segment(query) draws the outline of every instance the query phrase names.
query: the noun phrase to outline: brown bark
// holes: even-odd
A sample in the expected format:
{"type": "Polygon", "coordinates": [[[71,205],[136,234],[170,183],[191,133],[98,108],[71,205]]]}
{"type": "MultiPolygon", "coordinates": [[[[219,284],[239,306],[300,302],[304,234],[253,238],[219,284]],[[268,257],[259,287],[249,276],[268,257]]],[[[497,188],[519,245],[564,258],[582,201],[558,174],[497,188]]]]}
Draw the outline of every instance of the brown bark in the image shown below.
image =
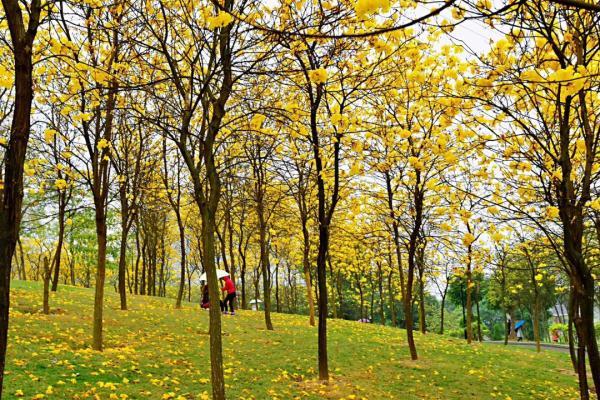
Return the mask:
{"type": "Polygon", "coordinates": [[[15,70],[15,99],[8,147],[4,156],[4,176],[0,177],[4,182],[4,189],[0,191],[2,199],[0,211],[0,398],[2,393],[9,324],[10,290],[10,282],[12,262],[20,227],[23,195],[23,172],[31,125],[31,107],[33,99],[32,50],[40,19],[41,9],[41,0],[32,0],[29,5],[29,15],[26,26],[18,0],[2,0],[5,17],[10,32],[15,70]]]}
{"type": "Polygon", "coordinates": [[[401,290],[402,297],[404,298],[405,294],[405,284],[404,271],[402,262],[400,236],[397,218],[396,218],[394,202],[394,194],[391,181],[393,180],[388,170],[384,175],[386,183],[387,199],[388,206],[390,214],[390,218],[392,219],[392,230],[396,260],[398,264],[398,268],[400,280],[401,290]]]}
{"type": "Polygon", "coordinates": [[[473,319],[472,302],[472,288],[474,284],[472,277],[471,260],[472,250],[472,246],[468,245],[467,253],[466,280],[466,327],[467,343],[470,344],[473,340],[473,334],[472,323],[473,319]]]}
{"type": "Polygon", "coordinates": [[[103,351],[103,307],[104,291],[106,264],[107,235],[106,218],[103,207],[96,203],[96,230],[98,247],[96,276],[95,277],[95,293],[94,302],[93,325],[93,342],[92,346],[94,350],[103,351]]]}
{"type": "Polygon", "coordinates": [[[273,326],[270,315],[271,303],[271,291],[269,273],[270,266],[268,244],[266,234],[267,228],[264,215],[263,203],[261,202],[257,204],[257,211],[259,222],[259,241],[260,247],[261,267],[263,278],[263,300],[265,323],[267,330],[273,330],[273,326]]]}
{"type": "Polygon", "coordinates": [[[181,216],[180,212],[176,212],[177,220],[179,231],[180,247],[181,251],[180,270],[180,279],[178,292],[176,302],[175,308],[179,309],[181,306],[185,287],[186,271],[186,253],[185,234],[185,230],[181,216]]]}
{"type": "Polygon", "coordinates": [[[421,333],[424,334],[426,333],[426,324],[425,301],[424,288],[425,284],[424,257],[424,253],[425,241],[423,241],[417,252],[417,267],[419,283],[419,328],[421,333]]]}
{"type": "Polygon", "coordinates": [[[43,261],[43,314],[49,315],[50,311],[49,302],[50,282],[51,278],[51,273],[50,262],[46,256],[44,256],[43,261]]]}
{"type": "Polygon", "coordinates": [[[129,211],[127,197],[127,193],[124,185],[121,185],[119,192],[121,205],[121,236],[118,271],[118,288],[120,300],[120,310],[127,310],[126,289],[125,275],[127,266],[126,254],[127,246],[127,241],[129,230],[131,226],[129,222],[129,211]]]}
{"type": "MultiPolygon", "coordinates": [[[[108,150],[104,149],[95,153],[92,158],[96,158],[91,162],[96,164],[93,169],[93,178],[92,189],[94,198],[96,229],[98,248],[95,288],[95,293],[93,323],[93,349],[99,351],[103,351],[103,311],[104,289],[106,269],[107,233],[106,218],[107,202],[109,186],[109,175],[108,150]]],[[[113,78],[107,99],[106,112],[106,123],[103,137],[110,143],[112,136],[112,126],[115,106],[116,104],[116,92],[117,88],[115,79],[113,78]]],[[[115,30],[113,38],[114,42],[118,43],[118,31],[115,30]]]]}
{"type": "Polygon", "coordinates": [[[315,326],[315,304],[313,296],[313,289],[311,284],[310,263],[310,241],[309,234],[307,226],[307,221],[303,219],[302,229],[303,235],[303,269],[304,277],[306,288],[308,305],[309,309],[309,322],[310,326],[315,326]]]}
{"type": "Polygon", "coordinates": [[[380,322],[382,325],[386,325],[386,322],[384,310],[384,305],[383,282],[383,275],[381,262],[377,263],[378,270],[378,274],[377,279],[378,279],[379,299],[379,306],[380,322]]]}
{"type": "Polygon", "coordinates": [[[63,247],[65,230],[65,216],[67,201],[67,195],[65,190],[59,190],[58,195],[59,211],[58,216],[59,228],[57,245],[56,250],[54,257],[54,267],[51,290],[56,293],[58,285],[60,271],[62,251],[63,247]]]}
{"type": "Polygon", "coordinates": [[[420,171],[417,171],[415,184],[412,197],[415,215],[413,224],[409,239],[408,256],[408,274],[403,298],[406,323],[407,339],[412,360],[417,360],[418,357],[413,332],[413,315],[412,311],[413,301],[413,290],[415,269],[417,268],[417,253],[420,242],[420,237],[423,214],[423,204],[424,192],[420,189],[421,181],[421,176],[420,171]]]}
{"type": "Polygon", "coordinates": [[[391,316],[391,322],[393,327],[396,327],[397,325],[396,307],[393,289],[392,281],[393,273],[393,269],[390,269],[390,272],[388,276],[388,288],[389,304],[391,316]]]}

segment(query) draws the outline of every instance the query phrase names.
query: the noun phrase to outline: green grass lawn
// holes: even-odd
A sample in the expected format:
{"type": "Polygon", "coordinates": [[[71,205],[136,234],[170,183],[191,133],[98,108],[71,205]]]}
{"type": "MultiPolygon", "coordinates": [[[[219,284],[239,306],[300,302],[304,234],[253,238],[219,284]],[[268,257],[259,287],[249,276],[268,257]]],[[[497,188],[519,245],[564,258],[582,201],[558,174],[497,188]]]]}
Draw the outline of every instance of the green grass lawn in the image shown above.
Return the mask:
{"type": "MultiPolygon", "coordinates": [[[[403,330],[342,320],[329,320],[329,355],[333,381],[328,385],[318,384],[316,370],[317,330],[308,326],[308,317],[279,314],[273,314],[274,331],[265,331],[263,313],[246,311],[234,316],[224,316],[223,328],[226,381],[228,399],[578,399],[576,378],[571,371],[568,354],[547,351],[540,354],[528,349],[475,344],[469,346],[460,340],[432,334],[415,334],[420,360],[410,361],[403,330]]],[[[171,299],[129,296],[130,311],[118,311],[118,297],[109,290],[105,306],[105,350],[102,354],[91,350],[93,290],[61,286],[51,298],[52,315],[41,315],[42,286],[34,283],[14,281],[13,285],[10,333],[4,398],[85,399],[208,399],[210,392],[208,313],[201,311],[197,305],[187,303],[182,310],[175,310],[171,299]]]]}

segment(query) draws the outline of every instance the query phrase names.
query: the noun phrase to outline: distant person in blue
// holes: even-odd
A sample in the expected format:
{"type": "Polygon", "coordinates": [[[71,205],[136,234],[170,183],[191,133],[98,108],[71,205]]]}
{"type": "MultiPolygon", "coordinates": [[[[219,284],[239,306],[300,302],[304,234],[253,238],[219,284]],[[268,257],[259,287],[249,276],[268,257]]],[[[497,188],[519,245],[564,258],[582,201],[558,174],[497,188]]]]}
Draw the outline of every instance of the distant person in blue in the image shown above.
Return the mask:
{"type": "Polygon", "coordinates": [[[516,331],[517,341],[520,342],[523,340],[522,326],[516,329],[516,331]]]}

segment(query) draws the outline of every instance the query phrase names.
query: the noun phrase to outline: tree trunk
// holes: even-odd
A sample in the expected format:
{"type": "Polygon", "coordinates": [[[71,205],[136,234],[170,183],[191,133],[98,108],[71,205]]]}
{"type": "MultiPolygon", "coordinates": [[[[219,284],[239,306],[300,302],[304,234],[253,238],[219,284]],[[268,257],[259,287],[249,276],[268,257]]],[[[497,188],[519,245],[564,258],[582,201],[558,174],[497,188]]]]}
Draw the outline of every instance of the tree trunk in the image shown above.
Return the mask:
{"type": "Polygon", "coordinates": [[[379,305],[380,323],[385,326],[386,322],[384,310],[384,305],[383,284],[383,275],[381,263],[377,263],[378,269],[378,276],[379,298],[379,305]]]}
{"type": "Polygon", "coordinates": [[[310,326],[315,326],[315,306],[313,296],[313,291],[311,283],[310,264],[310,241],[306,218],[303,218],[302,221],[303,245],[303,268],[304,278],[306,286],[308,307],[309,307],[309,322],[310,326]]]}
{"type": "Polygon", "coordinates": [[[10,291],[10,282],[12,263],[20,228],[23,193],[23,176],[24,164],[31,126],[30,122],[31,108],[33,98],[32,55],[33,42],[36,34],[40,16],[41,0],[34,0],[31,5],[28,27],[25,27],[19,2],[15,0],[2,0],[6,20],[8,24],[11,36],[15,70],[15,98],[8,147],[4,155],[4,187],[0,192],[2,202],[0,212],[0,398],[2,393],[9,323],[10,291]]]}
{"type": "Polygon", "coordinates": [[[184,292],[185,287],[186,271],[186,255],[185,234],[185,230],[181,216],[180,212],[176,211],[177,221],[179,230],[180,248],[181,254],[180,277],[179,288],[177,296],[175,308],[180,309],[182,304],[182,300],[184,292]]]}
{"type": "Polygon", "coordinates": [[[395,301],[392,282],[393,270],[394,269],[390,269],[390,272],[388,276],[388,291],[390,307],[391,318],[391,322],[393,327],[397,327],[397,318],[396,314],[395,301]]]}
{"type": "Polygon", "coordinates": [[[477,326],[478,338],[479,342],[483,342],[481,327],[480,311],[479,306],[479,284],[477,284],[477,295],[476,302],[477,322],[477,326]]]}
{"type": "Polygon", "coordinates": [[[242,256],[241,276],[242,298],[242,306],[241,306],[244,310],[248,309],[247,305],[246,286],[246,258],[242,256]]]}
{"type": "Polygon", "coordinates": [[[418,261],[416,260],[422,221],[423,192],[419,190],[421,179],[420,171],[416,171],[416,178],[415,189],[413,194],[413,198],[415,210],[415,217],[414,224],[410,236],[408,252],[408,273],[404,296],[403,295],[407,335],[407,339],[412,360],[417,360],[418,357],[414,340],[413,327],[413,315],[412,311],[413,301],[413,296],[414,276],[416,265],[418,261]]]}
{"type": "MultiPolygon", "coordinates": [[[[17,243],[19,248],[19,252],[21,263],[20,261],[21,266],[21,270],[22,274],[20,274],[20,279],[25,280],[27,280],[26,268],[24,254],[22,243],[19,236],[17,240],[17,243]]],[[[2,190],[1,192],[0,190],[0,198],[1,196],[2,190]]]]}
{"type": "Polygon", "coordinates": [[[358,275],[356,278],[359,291],[360,305],[360,314],[361,320],[365,319],[367,317],[365,316],[364,295],[362,285],[360,281],[360,277],[358,275]]]}
{"type": "Polygon", "coordinates": [[[225,389],[222,352],[221,318],[220,301],[220,291],[216,272],[215,255],[215,228],[214,211],[205,209],[201,209],[206,207],[200,206],[202,215],[202,240],[204,261],[209,289],[210,304],[209,313],[210,356],[211,362],[211,379],[213,395],[213,400],[225,400],[225,389]]]}
{"type": "Polygon", "coordinates": [[[466,327],[467,343],[471,343],[473,339],[472,320],[473,320],[472,303],[472,289],[473,283],[472,279],[471,262],[471,256],[472,248],[470,244],[468,247],[468,255],[466,275],[466,327]]]}
{"type": "Polygon", "coordinates": [[[257,210],[259,222],[259,238],[260,246],[261,266],[263,278],[263,301],[266,330],[273,330],[273,326],[270,315],[271,301],[269,271],[270,267],[268,243],[266,235],[267,231],[267,228],[264,216],[263,203],[262,205],[262,199],[259,201],[257,210]]]}
{"type": "Polygon", "coordinates": [[[56,292],[57,290],[60,270],[62,250],[63,246],[65,230],[65,219],[66,197],[64,190],[58,192],[59,206],[59,210],[58,219],[59,225],[58,240],[56,250],[54,257],[55,264],[54,267],[51,291],[56,292]]]}
{"type": "Polygon", "coordinates": [[[49,304],[49,300],[50,284],[51,276],[52,270],[51,272],[50,264],[48,258],[44,255],[43,264],[44,271],[43,276],[43,314],[49,315],[50,311],[49,304]]]}
{"type": "Polygon", "coordinates": [[[578,362],[575,347],[573,327],[575,315],[575,304],[574,291],[571,286],[569,293],[568,312],[568,341],[570,357],[573,367],[575,373],[579,372],[578,371],[578,362]]]}
{"type": "Polygon", "coordinates": [[[95,295],[93,319],[93,342],[92,346],[94,350],[103,351],[103,309],[104,291],[106,264],[107,236],[106,217],[104,213],[104,201],[96,202],[96,220],[97,246],[97,265],[95,285],[95,295]]]}
{"type": "Polygon", "coordinates": [[[439,330],[440,335],[443,335],[444,333],[444,324],[445,310],[445,306],[446,294],[444,291],[444,293],[441,300],[440,321],[440,332],[439,330]]]}
{"type": "Polygon", "coordinates": [[[149,260],[147,248],[147,241],[146,234],[144,234],[142,249],[142,267],[140,281],[140,294],[145,296],[146,292],[146,275],[147,265],[149,264],[149,260]]]}
{"type": "Polygon", "coordinates": [[[118,271],[118,289],[120,300],[120,310],[127,310],[126,277],[127,261],[126,257],[127,247],[127,241],[130,228],[127,201],[127,193],[124,185],[120,185],[121,216],[121,236],[118,271]]]}
{"type": "Polygon", "coordinates": [[[279,273],[280,263],[278,263],[275,269],[275,288],[276,306],[276,310],[279,314],[281,311],[281,306],[279,290],[279,273]]]}
{"type": "Polygon", "coordinates": [[[511,323],[512,317],[511,319],[507,319],[505,315],[505,327],[504,344],[505,346],[508,345],[508,341],[511,330],[511,323]]]}
{"type": "Polygon", "coordinates": [[[139,294],[139,268],[140,260],[142,256],[142,250],[140,245],[139,224],[136,228],[136,258],[134,270],[134,277],[133,281],[134,289],[134,294],[137,295],[139,294]]]}
{"type": "Polygon", "coordinates": [[[424,287],[422,280],[421,280],[419,284],[419,316],[420,330],[422,334],[426,334],[426,325],[425,308],[424,287]]]}
{"type": "Polygon", "coordinates": [[[326,279],[326,260],[329,244],[329,229],[322,222],[319,227],[319,244],[317,260],[317,271],[319,294],[318,313],[319,311],[318,338],[318,350],[319,378],[326,381],[329,380],[328,358],[327,351],[327,329],[328,299],[326,279]]]}
{"type": "Polygon", "coordinates": [[[510,319],[510,328],[509,339],[511,340],[515,340],[516,338],[516,333],[515,328],[516,322],[516,318],[514,309],[512,309],[509,311],[510,319]]]}
{"type": "Polygon", "coordinates": [[[576,327],[576,333],[578,338],[577,355],[577,359],[578,363],[577,368],[578,378],[580,393],[580,398],[583,400],[589,400],[589,388],[587,379],[586,362],[585,338],[583,334],[584,327],[579,303],[580,299],[576,292],[574,302],[576,309],[576,313],[574,317],[574,323],[576,327]]]}
{"type": "Polygon", "coordinates": [[[596,397],[600,398],[600,356],[596,336],[594,321],[594,279],[590,279],[583,282],[584,292],[580,302],[582,335],[585,339],[588,358],[596,395],[596,397]]]}
{"type": "Polygon", "coordinates": [[[70,258],[69,266],[70,268],[70,275],[71,285],[74,286],[76,285],[75,276],[75,258],[73,252],[72,255],[70,258]]]}
{"type": "MultiPolygon", "coordinates": [[[[536,343],[536,350],[538,353],[541,352],[540,328],[539,324],[540,316],[540,308],[539,295],[536,286],[534,296],[533,324],[534,335],[534,339],[536,343]]],[[[533,284],[537,286],[535,282],[533,284]]]]}

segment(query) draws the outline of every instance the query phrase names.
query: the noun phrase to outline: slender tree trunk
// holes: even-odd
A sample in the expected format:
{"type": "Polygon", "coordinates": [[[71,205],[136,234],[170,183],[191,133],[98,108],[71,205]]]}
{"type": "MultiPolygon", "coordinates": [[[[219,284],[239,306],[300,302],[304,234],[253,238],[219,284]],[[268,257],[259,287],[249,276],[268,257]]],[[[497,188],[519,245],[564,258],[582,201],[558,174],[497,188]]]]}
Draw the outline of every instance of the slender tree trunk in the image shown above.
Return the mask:
{"type": "Polygon", "coordinates": [[[281,305],[279,291],[279,273],[280,263],[278,263],[276,268],[275,269],[275,288],[276,306],[276,310],[279,314],[281,311],[281,305]]]}
{"type": "Polygon", "coordinates": [[[242,298],[242,309],[246,310],[247,309],[248,309],[247,303],[246,286],[246,258],[242,256],[241,276],[242,298]]]}
{"type": "Polygon", "coordinates": [[[74,286],[76,285],[75,276],[75,258],[73,253],[72,252],[72,257],[70,257],[70,263],[69,261],[70,271],[70,275],[71,285],[74,286]]]}
{"type": "Polygon", "coordinates": [[[383,283],[383,276],[382,267],[381,263],[377,263],[378,269],[378,277],[379,299],[379,305],[380,323],[385,326],[386,322],[384,310],[384,306],[383,283]]]}
{"type": "Polygon", "coordinates": [[[126,199],[127,193],[124,185],[121,185],[119,192],[120,192],[121,212],[121,236],[118,271],[118,288],[120,300],[120,310],[127,310],[126,278],[127,261],[126,257],[128,236],[130,227],[129,220],[127,198],[126,199]]]}
{"type": "Polygon", "coordinates": [[[445,319],[444,321],[445,313],[445,306],[446,296],[446,292],[443,293],[441,300],[440,320],[440,332],[439,330],[440,335],[443,335],[444,333],[444,329],[445,319]]]}
{"type": "Polygon", "coordinates": [[[52,271],[50,267],[50,263],[47,257],[44,255],[43,264],[44,271],[43,278],[43,314],[48,315],[50,314],[49,299],[50,285],[51,275],[52,271]]]}
{"type": "Polygon", "coordinates": [[[511,330],[511,323],[512,317],[511,319],[507,319],[505,314],[504,319],[505,317],[505,327],[504,344],[505,346],[508,345],[508,341],[511,330]]]}
{"type": "Polygon", "coordinates": [[[466,327],[467,343],[471,343],[473,339],[473,335],[472,322],[473,318],[472,305],[472,285],[473,287],[471,264],[471,258],[472,248],[470,244],[468,247],[468,256],[466,274],[466,327]]]}
{"type": "Polygon", "coordinates": [[[516,333],[515,329],[516,321],[515,310],[513,309],[512,308],[509,312],[510,318],[510,328],[509,339],[511,340],[515,340],[516,338],[516,333]]]}
{"type": "Polygon", "coordinates": [[[97,246],[97,264],[95,286],[95,295],[93,319],[93,342],[92,346],[94,350],[103,351],[103,308],[106,262],[107,236],[106,217],[104,213],[104,201],[102,200],[96,203],[96,220],[97,246]]]}
{"type": "Polygon", "coordinates": [[[310,326],[315,326],[315,305],[313,295],[313,289],[311,284],[310,263],[310,241],[308,229],[307,224],[307,217],[302,219],[303,247],[303,269],[305,284],[306,285],[307,299],[309,310],[309,322],[310,326]]]}
{"type": "Polygon", "coordinates": [[[146,274],[147,266],[149,263],[147,240],[146,234],[144,234],[142,249],[142,267],[140,281],[140,294],[145,296],[146,292],[146,274]]]}
{"type": "Polygon", "coordinates": [[[416,178],[415,189],[413,193],[413,198],[415,210],[415,215],[414,224],[410,236],[408,252],[408,274],[403,298],[404,302],[404,309],[406,321],[407,339],[412,360],[417,360],[418,357],[414,340],[413,327],[413,297],[414,275],[417,262],[417,254],[419,242],[419,236],[421,231],[423,199],[423,193],[419,190],[421,179],[420,171],[416,171],[416,178]]]}
{"type": "Polygon", "coordinates": [[[179,288],[175,308],[180,309],[181,307],[185,286],[186,273],[186,255],[185,234],[185,230],[181,216],[180,212],[176,211],[177,221],[179,229],[180,249],[181,253],[180,268],[180,277],[179,288]]]}
{"type": "MultiPolygon", "coordinates": [[[[540,322],[540,304],[538,291],[536,286],[534,296],[533,324],[534,335],[534,339],[536,343],[536,350],[538,353],[541,352],[540,328],[539,324],[540,322]]],[[[536,285],[535,283],[534,281],[534,285],[536,285]]]]}
{"type": "Polygon", "coordinates": [[[266,235],[267,231],[266,223],[264,217],[264,211],[261,199],[258,204],[259,232],[260,251],[263,280],[263,301],[265,322],[267,330],[273,330],[273,326],[270,315],[271,301],[269,271],[270,267],[268,243],[266,235]]]}
{"type": "MultiPolygon", "coordinates": [[[[20,258],[21,262],[22,274],[19,279],[26,280],[27,280],[26,267],[25,261],[23,248],[21,240],[19,235],[17,241],[19,249],[20,258]]],[[[1,192],[0,190],[0,194],[1,196],[1,192]]]]}
{"type": "Polygon", "coordinates": [[[477,322],[478,338],[479,342],[483,342],[482,332],[481,327],[480,310],[479,307],[479,283],[477,286],[477,293],[476,306],[477,318],[477,322]]]}
{"type": "Polygon", "coordinates": [[[59,212],[58,216],[59,228],[57,245],[56,250],[54,257],[55,264],[54,267],[51,290],[56,293],[58,285],[60,271],[61,259],[65,230],[65,219],[66,197],[64,190],[58,192],[59,206],[59,212]]]}
{"type": "Polygon", "coordinates": [[[393,327],[397,327],[397,320],[396,311],[395,298],[393,290],[392,279],[393,273],[393,269],[390,269],[390,272],[388,276],[388,286],[389,304],[391,316],[391,322],[393,327]]]}
{"type": "Polygon", "coordinates": [[[426,333],[426,321],[425,310],[424,285],[421,279],[419,286],[419,324],[421,333],[424,334],[426,333]]]}
{"type": "Polygon", "coordinates": [[[317,276],[319,292],[318,307],[319,318],[318,331],[318,343],[319,377],[322,380],[329,380],[328,358],[327,351],[327,327],[328,305],[328,299],[326,277],[326,260],[329,244],[329,232],[328,227],[321,223],[319,227],[319,246],[317,260],[317,276]]]}
{"type": "Polygon", "coordinates": [[[362,285],[360,281],[360,279],[357,275],[357,285],[359,290],[360,306],[360,315],[362,321],[366,316],[364,302],[364,295],[362,285]]]}

